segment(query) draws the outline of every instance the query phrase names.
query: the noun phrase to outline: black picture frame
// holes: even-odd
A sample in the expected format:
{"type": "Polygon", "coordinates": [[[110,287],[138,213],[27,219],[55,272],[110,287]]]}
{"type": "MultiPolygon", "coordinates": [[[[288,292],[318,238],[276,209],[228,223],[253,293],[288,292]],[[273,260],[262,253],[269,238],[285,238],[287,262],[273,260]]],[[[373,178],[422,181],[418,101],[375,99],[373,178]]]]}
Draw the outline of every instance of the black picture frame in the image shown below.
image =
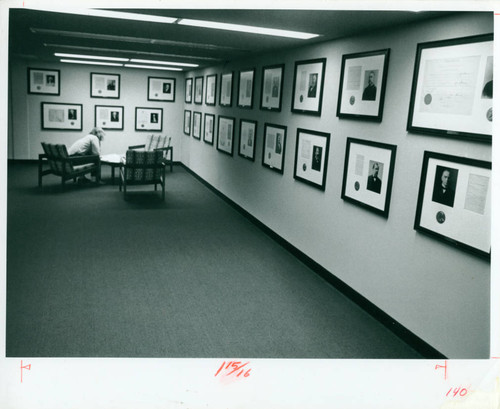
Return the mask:
{"type": "Polygon", "coordinates": [[[283,84],[285,64],[277,64],[263,67],[262,70],[261,93],[261,98],[260,109],[262,110],[280,112],[282,107],[283,84]]]}
{"type": "Polygon", "coordinates": [[[456,248],[467,251],[485,259],[490,259],[491,251],[491,212],[492,208],[491,197],[492,193],[491,172],[492,166],[491,162],[428,151],[424,151],[415,220],[413,229],[449,244],[456,248]]]}
{"type": "Polygon", "coordinates": [[[239,147],[238,152],[239,156],[252,161],[255,161],[256,144],[257,136],[257,121],[246,119],[240,119],[239,130],[239,147]]]}
{"type": "Polygon", "coordinates": [[[343,55],[337,109],[337,117],[343,118],[369,120],[377,122],[382,121],[390,53],[390,49],[383,49],[374,51],[343,55]]]}
{"type": "Polygon", "coordinates": [[[77,131],[82,131],[83,104],[64,103],[46,102],[41,102],[41,126],[42,130],[54,130],[77,131]]]}
{"type": "Polygon", "coordinates": [[[411,132],[490,143],[492,139],[493,94],[493,34],[477,35],[418,44],[416,54],[407,126],[407,130],[411,132]]]}
{"type": "Polygon", "coordinates": [[[320,58],[300,61],[295,62],[293,86],[291,109],[293,113],[321,116],[325,73],[327,58],[320,58]]]}
{"type": "Polygon", "coordinates": [[[186,78],[185,83],[185,103],[192,103],[193,85],[193,78],[186,78]]]}
{"type": "Polygon", "coordinates": [[[192,134],[193,138],[200,140],[201,139],[201,135],[202,123],[201,121],[202,117],[202,113],[197,111],[193,111],[192,130],[192,134]]]}
{"type": "Polygon", "coordinates": [[[190,136],[191,134],[191,119],[192,111],[190,110],[184,110],[184,127],[183,131],[185,135],[190,136]]]}
{"type": "Polygon", "coordinates": [[[135,131],[154,131],[161,132],[163,128],[163,108],[154,107],[135,107],[135,131]]]}
{"type": "Polygon", "coordinates": [[[299,128],[298,127],[296,137],[295,161],[294,172],[294,179],[314,187],[325,192],[326,186],[330,140],[330,133],[316,131],[299,128]]]}
{"type": "Polygon", "coordinates": [[[213,114],[205,113],[204,118],[204,134],[203,138],[204,142],[209,144],[212,145],[214,144],[214,137],[215,119],[215,115],[213,114]]]}
{"type": "Polygon", "coordinates": [[[96,105],[95,104],[95,109],[94,111],[95,115],[94,126],[99,127],[104,130],[124,130],[124,106],[96,105]]]}
{"type": "Polygon", "coordinates": [[[208,106],[213,106],[216,104],[217,82],[217,74],[213,74],[211,75],[207,75],[206,79],[205,100],[205,104],[208,106]]]}
{"type": "Polygon", "coordinates": [[[253,107],[254,95],[255,73],[256,72],[255,67],[251,69],[243,70],[239,72],[238,81],[238,98],[237,105],[239,108],[252,109],[253,107]]]}
{"type": "Polygon", "coordinates": [[[90,72],[90,79],[91,85],[90,94],[91,98],[101,98],[120,99],[120,74],[104,73],[98,73],[90,72]]]}
{"type": "Polygon", "coordinates": [[[200,105],[203,103],[203,89],[204,77],[202,76],[197,76],[199,77],[195,77],[194,96],[194,103],[200,105]]]}
{"type": "Polygon", "coordinates": [[[265,123],[264,128],[264,140],[262,154],[262,165],[265,167],[281,174],[284,172],[284,167],[286,148],[287,127],[282,125],[273,124],[269,123],[265,123]]]}
{"type": "Polygon", "coordinates": [[[341,198],[373,212],[388,219],[389,213],[393,180],[395,168],[397,146],[373,141],[354,138],[347,138],[341,198]]]}
{"type": "Polygon", "coordinates": [[[229,72],[221,75],[221,80],[219,96],[219,105],[225,107],[232,107],[233,82],[234,72],[229,72]]]}
{"type": "Polygon", "coordinates": [[[148,77],[148,101],[154,101],[175,102],[176,78],[148,77]]]}
{"type": "Polygon", "coordinates": [[[217,145],[216,146],[217,150],[230,156],[233,156],[234,146],[234,130],[235,118],[226,116],[219,115],[218,118],[217,141],[217,145]]]}
{"type": "Polygon", "coordinates": [[[61,79],[60,70],[54,69],[46,69],[34,68],[28,67],[27,71],[28,81],[28,94],[48,95],[59,96],[60,94],[60,87],[61,79]]]}

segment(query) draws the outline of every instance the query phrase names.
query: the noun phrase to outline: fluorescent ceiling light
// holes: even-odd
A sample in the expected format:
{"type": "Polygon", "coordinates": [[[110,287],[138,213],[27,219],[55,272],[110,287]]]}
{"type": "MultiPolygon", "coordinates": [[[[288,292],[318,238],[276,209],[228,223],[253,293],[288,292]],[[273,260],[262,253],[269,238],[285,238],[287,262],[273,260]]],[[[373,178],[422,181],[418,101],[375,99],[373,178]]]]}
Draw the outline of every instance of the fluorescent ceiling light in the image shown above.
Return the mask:
{"type": "Polygon", "coordinates": [[[118,66],[122,66],[124,65],[120,63],[104,62],[95,61],[83,60],[75,60],[61,59],[60,62],[67,63],[85,64],[94,65],[99,65],[118,66]]]}
{"type": "Polygon", "coordinates": [[[196,64],[190,63],[170,62],[153,60],[137,59],[132,58],[131,60],[130,58],[130,62],[141,63],[153,64],[166,65],[180,66],[189,67],[197,67],[200,65],[196,64]]]}
{"type": "Polygon", "coordinates": [[[178,71],[182,71],[182,69],[181,68],[173,67],[168,67],[150,66],[144,65],[128,64],[124,64],[125,67],[133,68],[150,69],[163,70],[178,71]]]}
{"type": "Polygon", "coordinates": [[[76,54],[58,53],[54,53],[55,56],[60,57],[73,58],[94,59],[100,60],[119,61],[129,61],[129,59],[127,58],[114,57],[98,56],[86,55],[76,54]]]}
{"type": "Polygon", "coordinates": [[[191,26],[226,30],[268,35],[286,37],[300,39],[310,39],[319,36],[318,34],[300,32],[285,30],[243,25],[224,23],[210,21],[187,19],[181,19],[177,24],[191,26]]]}

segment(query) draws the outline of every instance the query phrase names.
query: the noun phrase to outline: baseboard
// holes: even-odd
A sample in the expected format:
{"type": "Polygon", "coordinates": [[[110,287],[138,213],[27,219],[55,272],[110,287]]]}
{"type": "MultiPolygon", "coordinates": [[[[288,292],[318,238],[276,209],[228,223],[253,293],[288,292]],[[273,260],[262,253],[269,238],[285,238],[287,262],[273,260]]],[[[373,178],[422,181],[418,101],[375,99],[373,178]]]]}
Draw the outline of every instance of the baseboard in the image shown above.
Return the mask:
{"type": "Polygon", "coordinates": [[[365,311],[377,320],[402,340],[427,359],[448,359],[448,358],[398,322],[366,298],[307,255],[286,240],[264,224],[239,205],[233,201],[184,164],[180,163],[181,166],[207,187],[278,243],[338,290],[365,311]]]}

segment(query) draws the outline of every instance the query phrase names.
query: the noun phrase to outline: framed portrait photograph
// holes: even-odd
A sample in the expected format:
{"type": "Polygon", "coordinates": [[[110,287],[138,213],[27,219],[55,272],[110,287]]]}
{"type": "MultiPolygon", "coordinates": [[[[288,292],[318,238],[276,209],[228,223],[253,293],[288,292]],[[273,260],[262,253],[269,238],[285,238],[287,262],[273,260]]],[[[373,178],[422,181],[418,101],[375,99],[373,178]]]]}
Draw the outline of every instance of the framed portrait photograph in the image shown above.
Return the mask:
{"type": "Polygon", "coordinates": [[[414,226],[415,230],[423,232],[457,247],[489,259],[491,251],[491,162],[483,161],[433,152],[425,151],[423,161],[415,221],[414,226]]]}
{"type": "Polygon", "coordinates": [[[251,109],[253,106],[254,83],[255,73],[255,69],[252,69],[244,71],[240,71],[239,75],[238,92],[238,101],[237,103],[238,107],[251,109]]]}
{"type": "Polygon", "coordinates": [[[205,113],[204,118],[204,132],[203,141],[207,143],[213,145],[214,141],[214,131],[215,115],[205,113]]]}
{"type": "Polygon", "coordinates": [[[215,105],[216,101],[217,76],[217,74],[212,74],[214,75],[208,75],[206,79],[205,101],[206,106],[207,105],[215,105]]]}
{"type": "Polygon", "coordinates": [[[341,118],[363,119],[381,122],[382,119],[390,49],[384,49],[376,51],[344,55],[343,54],[340,81],[340,87],[337,108],[337,116],[341,118]]]}
{"type": "Polygon", "coordinates": [[[123,122],[124,114],[124,106],[115,106],[95,105],[95,124],[94,126],[102,128],[104,130],[124,130],[124,120],[123,122]]]}
{"type": "Polygon", "coordinates": [[[185,81],[185,103],[192,103],[193,83],[193,78],[187,78],[185,81]]]}
{"type": "Polygon", "coordinates": [[[162,131],[163,119],[163,108],[158,108],[136,107],[135,110],[135,131],[162,131]]]}
{"type": "Polygon", "coordinates": [[[292,106],[291,111],[295,113],[314,115],[321,116],[324,79],[324,75],[326,66],[326,58],[303,61],[297,61],[295,65],[293,86],[292,99],[292,106]]]}
{"type": "Polygon", "coordinates": [[[195,77],[194,99],[194,103],[197,104],[202,104],[203,100],[203,84],[204,78],[205,77],[201,76],[199,77],[195,77]]]}
{"type": "Polygon", "coordinates": [[[185,110],[184,113],[184,134],[189,135],[187,136],[191,135],[191,111],[189,110],[185,110]]]}
{"type": "Polygon", "coordinates": [[[42,125],[42,130],[71,130],[82,131],[82,124],[83,104],[53,103],[43,102],[41,103],[42,125]]]}
{"type": "Polygon", "coordinates": [[[473,140],[483,142],[491,142],[492,134],[493,94],[493,34],[484,35],[418,44],[414,72],[407,128],[411,132],[473,140]]]}
{"type": "Polygon", "coordinates": [[[176,81],[175,78],[168,78],[148,77],[148,101],[156,101],[175,102],[175,85],[176,81]]]}
{"type": "Polygon", "coordinates": [[[262,71],[261,100],[260,109],[272,111],[281,111],[282,97],[283,88],[284,64],[276,65],[263,67],[262,71]]]}
{"type": "Polygon", "coordinates": [[[226,73],[221,75],[221,81],[220,92],[219,105],[223,106],[228,107],[232,106],[233,81],[233,72],[229,72],[231,73],[226,73]]]}
{"type": "Polygon", "coordinates": [[[388,219],[397,146],[370,141],[352,138],[347,138],[342,191],[341,195],[342,199],[360,206],[372,211],[388,219]]]}
{"type": "Polygon", "coordinates": [[[239,142],[239,147],[238,154],[242,157],[254,161],[255,159],[256,142],[257,122],[252,120],[241,119],[239,133],[240,137],[239,142]]]}
{"type": "Polygon", "coordinates": [[[324,191],[326,186],[327,168],[329,153],[330,133],[320,132],[298,128],[297,133],[295,156],[294,178],[305,183],[324,191]]]}
{"type": "Polygon", "coordinates": [[[287,126],[284,126],[266,123],[264,127],[264,142],[262,160],[262,165],[279,173],[283,174],[285,154],[287,126]]]}
{"type": "Polygon", "coordinates": [[[91,98],[111,98],[120,99],[120,74],[92,73],[91,73],[91,98]]]}
{"type": "Polygon", "coordinates": [[[193,119],[192,123],[193,131],[192,129],[193,137],[197,139],[201,139],[201,125],[202,125],[201,121],[202,117],[202,113],[200,112],[195,112],[197,111],[193,112],[193,119]]]}
{"type": "Polygon", "coordinates": [[[219,116],[218,121],[217,146],[216,144],[217,150],[218,150],[231,156],[233,155],[234,137],[234,125],[235,119],[231,117],[219,116]]]}
{"type": "Polygon", "coordinates": [[[28,92],[29,94],[60,95],[60,70],[46,69],[28,68],[28,92]]]}

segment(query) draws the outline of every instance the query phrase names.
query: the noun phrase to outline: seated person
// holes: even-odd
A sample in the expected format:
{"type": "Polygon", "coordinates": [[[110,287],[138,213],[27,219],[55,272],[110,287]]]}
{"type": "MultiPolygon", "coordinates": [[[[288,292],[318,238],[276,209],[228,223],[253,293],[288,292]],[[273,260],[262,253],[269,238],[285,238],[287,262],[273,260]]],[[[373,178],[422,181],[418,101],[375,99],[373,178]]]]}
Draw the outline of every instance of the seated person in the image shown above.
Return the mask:
{"type": "MultiPolygon", "coordinates": [[[[74,144],[69,147],[68,152],[69,156],[100,155],[101,150],[100,147],[101,142],[103,139],[105,134],[102,129],[98,127],[94,127],[89,134],[78,140],[74,144]]],[[[90,180],[84,177],[80,177],[78,181],[81,183],[90,182],[90,180]]]]}

